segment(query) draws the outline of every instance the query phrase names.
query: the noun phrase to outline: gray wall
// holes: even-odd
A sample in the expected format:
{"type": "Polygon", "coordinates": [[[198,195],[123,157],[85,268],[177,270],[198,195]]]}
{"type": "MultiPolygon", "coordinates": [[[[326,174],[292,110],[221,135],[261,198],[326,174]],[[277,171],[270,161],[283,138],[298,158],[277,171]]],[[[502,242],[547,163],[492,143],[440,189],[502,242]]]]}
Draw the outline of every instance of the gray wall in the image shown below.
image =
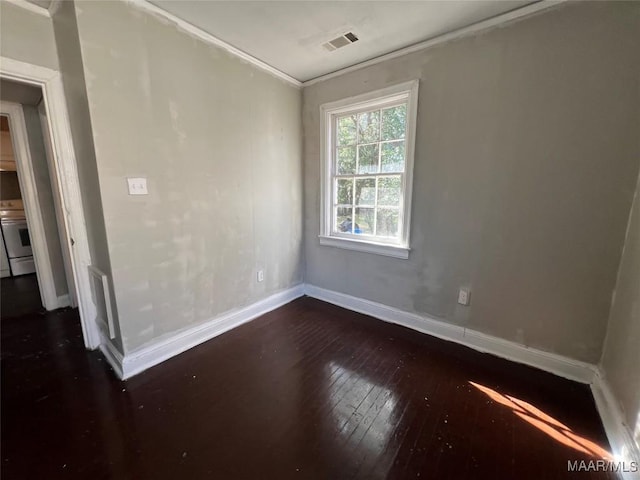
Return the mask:
{"type": "Polygon", "coordinates": [[[68,293],[68,286],[65,271],[56,216],[52,189],[39,114],[37,108],[33,106],[23,105],[23,109],[36,185],[39,206],[42,219],[56,293],[59,297],[68,293]]]}
{"type": "Polygon", "coordinates": [[[46,67],[51,69],[58,70],[58,61],[52,23],[51,19],[11,4],[5,1],[0,1],[0,55],[24,62],[46,67]]]}
{"type": "Polygon", "coordinates": [[[221,50],[193,38],[166,22],[122,2],[87,2],[77,6],[77,21],[97,163],[115,295],[124,345],[127,352],[160,337],[207,320],[302,282],[301,227],[302,221],[301,92],[221,50]],[[128,196],[126,177],[148,177],[149,196],[128,196]],[[256,283],[256,269],[265,269],[265,281],[256,283]]]}
{"type": "Polygon", "coordinates": [[[601,366],[616,397],[621,404],[625,419],[631,429],[640,449],[640,180],[639,180],[629,224],[613,302],[609,319],[609,326],[601,366]]]}
{"type": "Polygon", "coordinates": [[[417,313],[580,360],[596,363],[600,356],[638,168],[639,94],[638,27],[640,4],[584,2],[565,6],[491,31],[361,69],[305,88],[303,94],[305,181],[305,235],[306,279],[308,283],[417,313]],[[320,173],[319,105],[416,78],[420,80],[410,259],[395,259],[319,245],[320,173]],[[456,305],[458,287],[465,285],[472,288],[470,307],[456,305]]]}

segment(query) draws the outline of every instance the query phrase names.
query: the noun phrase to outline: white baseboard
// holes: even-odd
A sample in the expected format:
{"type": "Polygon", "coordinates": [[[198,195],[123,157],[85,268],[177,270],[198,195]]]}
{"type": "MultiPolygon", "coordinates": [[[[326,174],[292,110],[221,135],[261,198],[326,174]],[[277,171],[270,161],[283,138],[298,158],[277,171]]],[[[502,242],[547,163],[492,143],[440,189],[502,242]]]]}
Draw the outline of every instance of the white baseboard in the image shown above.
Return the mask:
{"type": "MultiPolygon", "coordinates": [[[[640,466],[640,453],[629,427],[625,424],[617,401],[599,369],[594,365],[539,350],[432,318],[402,311],[385,305],[307,284],[304,289],[306,295],[358,312],[446,340],[461,344],[479,351],[538,368],[559,376],[590,385],[597,409],[602,421],[614,455],[617,461],[624,462],[621,466],[631,469],[633,463],[640,466]]],[[[620,477],[626,480],[640,480],[640,474],[623,470],[620,477]]]]}
{"type": "MultiPolygon", "coordinates": [[[[627,462],[640,462],[640,452],[634,441],[630,428],[625,424],[617,401],[599,368],[593,365],[539,350],[429,317],[407,312],[378,303],[307,284],[297,286],[270,296],[249,306],[222,315],[191,328],[180,331],[129,353],[124,357],[106,337],[99,347],[119,378],[124,380],[206,341],[258,317],[306,294],[311,297],[433,336],[519,363],[535,367],[559,376],[590,385],[596,405],[616,460],[627,462]]],[[[622,472],[622,478],[626,480],[640,479],[638,473],[622,472]]]]}
{"type": "Polygon", "coordinates": [[[304,286],[301,284],[289,289],[279,292],[246,307],[226,313],[190,328],[179,331],[130,352],[123,356],[113,346],[109,341],[103,339],[101,350],[119,377],[125,380],[187,350],[288,303],[295,299],[304,295],[304,286]]]}
{"type": "Polygon", "coordinates": [[[307,284],[304,289],[306,295],[358,312],[446,340],[461,344],[479,351],[538,368],[568,379],[588,384],[592,382],[595,372],[596,366],[559,355],[543,351],[469,329],[461,326],[453,325],[437,319],[404,311],[378,303],[307,284]]]}
{"type": "Polygon", "coordinates": [[[67,294],[63,294],[65,295],[58,296],[57,299],[57,308],[62,308],[67,307],[71,305],[70,298],[71,297],[67,294]]]}
{"type": "MultiPolygon", "coordinates": [[[[619,403],[615,397],[602,371],[598,369],[591,385],[591,390],[614,456],[616,460],[624,462],[628,466],[634,461],[640,467],[640,449],[633,439],[632,429],[625,423],[620,407],[619,403]]],[[[628,480],[636,480],[640,479],[640,472],[621,472],[621,478],[628,480]]]]}
{"type": "Polygon", "coordinates": [[[123,379],[123,356],[121,352],[114,346],[109,338],[102,334],[102,340],[99,348],[110,365],[118,377],[118,378],[123,379]]]}

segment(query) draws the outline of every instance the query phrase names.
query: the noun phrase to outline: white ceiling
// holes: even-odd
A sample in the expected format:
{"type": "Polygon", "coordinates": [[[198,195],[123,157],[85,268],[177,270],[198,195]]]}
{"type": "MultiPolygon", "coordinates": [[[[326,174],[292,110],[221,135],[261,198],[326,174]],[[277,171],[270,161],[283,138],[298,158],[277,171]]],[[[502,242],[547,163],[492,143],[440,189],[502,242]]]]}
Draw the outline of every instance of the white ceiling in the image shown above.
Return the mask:
{"type": "Polygon", "coordinates": [[[529,0],[419,1],[275,1],[232,1],[150,0],[153,4],[184,20],[300,81],[306,81],[472,24],[535,2],[529,0]],[[321,45],[350,30],[360,38],[357,42],[332,52],[328,51],[321,45]]]}

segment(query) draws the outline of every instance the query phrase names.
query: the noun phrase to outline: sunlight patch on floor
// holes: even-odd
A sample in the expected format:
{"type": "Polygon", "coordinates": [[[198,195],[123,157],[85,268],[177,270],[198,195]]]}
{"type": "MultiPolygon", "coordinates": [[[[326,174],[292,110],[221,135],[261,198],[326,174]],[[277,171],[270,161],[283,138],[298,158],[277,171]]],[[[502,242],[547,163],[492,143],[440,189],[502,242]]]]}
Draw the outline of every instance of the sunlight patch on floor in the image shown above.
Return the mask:
{"type": "Polygon", "coordinates": [[[508,395],[504,395],[486,386],[470,381],[470,384],[496,402],[511,409],[514,414],[531,425],[537,428],[558,442],[592,457],[612,461],[614,456],[609,452],[590,440],[573,432],[571,428],[536,407],[525,401],[508,395]]]}

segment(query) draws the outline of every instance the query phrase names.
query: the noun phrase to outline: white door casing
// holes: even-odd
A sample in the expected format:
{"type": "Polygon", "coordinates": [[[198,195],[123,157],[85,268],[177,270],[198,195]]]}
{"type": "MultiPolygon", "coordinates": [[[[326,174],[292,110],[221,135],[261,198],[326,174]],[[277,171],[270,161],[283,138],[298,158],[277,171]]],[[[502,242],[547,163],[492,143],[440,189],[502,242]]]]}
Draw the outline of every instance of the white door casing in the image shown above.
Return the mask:
{"type": "Polygon", "coordinates": [[[0,56],[0,77],[42,88],[44,106],[47,112],[48,126],[49,141],[53,147],[53,163],[57,175],[60,199],[68,229],[68,237],[65,242],[70,244],[72,269],[77,292],[78,303],[85,346],[89,349],[97,349],[102,341],[96,319],[96,308],[92,298],[90,281],[88,268],[92,263],[88,240],[76,161],[62,80],[60,72],[43,67],[0,56]]]}
{"type": "Polygon", "coordinates": [[[70,236],[68,233],[67,219],[62,205],[60,192],[59,179],[55,167],[53,149],[51,144],[48,120],[43,100],[38,104],[38,110],[43,136],[49,174],[51,182],[56,218],[67,285],[70,306],[76,308],[78,305],[76,295],[76,290],[71,259],[71,253],[70,236]]]}

